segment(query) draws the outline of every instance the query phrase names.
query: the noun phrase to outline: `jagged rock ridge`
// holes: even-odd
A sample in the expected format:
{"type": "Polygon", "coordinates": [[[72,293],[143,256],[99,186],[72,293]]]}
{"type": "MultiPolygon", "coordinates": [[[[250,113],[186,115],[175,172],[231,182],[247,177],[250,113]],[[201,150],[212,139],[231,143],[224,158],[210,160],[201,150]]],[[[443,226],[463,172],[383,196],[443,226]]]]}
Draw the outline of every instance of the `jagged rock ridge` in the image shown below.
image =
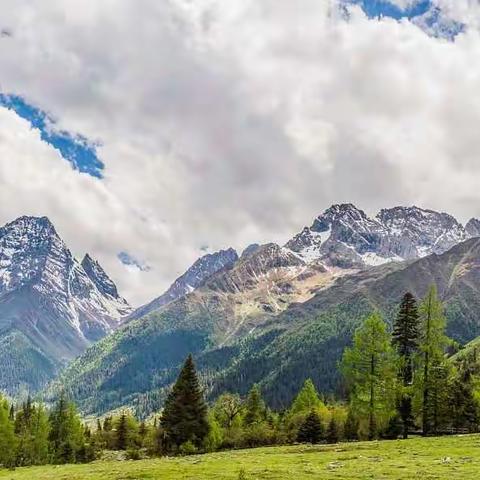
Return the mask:
{"type": "Polygon", "coordinates": [[[232,248],[216,252],[211,254],[207,254],[198,259],[185,273],[178,277],[166,292],[145,305],[137,309],[130,315],[129,319],[134,319],[139,318],[191,292],[202,285],[213,275],[225,269],[231,268],[238,259],[238,253],[232,248]]]}

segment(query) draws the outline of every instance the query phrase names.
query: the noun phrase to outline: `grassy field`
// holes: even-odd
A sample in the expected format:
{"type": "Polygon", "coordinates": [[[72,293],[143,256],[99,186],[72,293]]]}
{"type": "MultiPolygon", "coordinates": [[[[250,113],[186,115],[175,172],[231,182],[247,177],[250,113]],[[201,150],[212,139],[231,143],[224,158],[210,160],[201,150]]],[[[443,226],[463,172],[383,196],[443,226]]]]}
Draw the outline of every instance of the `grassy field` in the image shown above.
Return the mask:
{"type": "Polygon", "coordinates": [[[264,448],[186,457],[136,461],[96,462],[86,465],[51,466],[45,467],[20,468],[15,471],[0,470],[0,480],[143,480],[148,479],[171,480],[238,479],[243,468],[245,480],[257,480],[349,479],[416,479],[420,480],[437,479],[480,479],[480,435],[460,436],[424,439],[420,438],[403,441],[364,442],[327,446],[296,446],[264,448]]]}

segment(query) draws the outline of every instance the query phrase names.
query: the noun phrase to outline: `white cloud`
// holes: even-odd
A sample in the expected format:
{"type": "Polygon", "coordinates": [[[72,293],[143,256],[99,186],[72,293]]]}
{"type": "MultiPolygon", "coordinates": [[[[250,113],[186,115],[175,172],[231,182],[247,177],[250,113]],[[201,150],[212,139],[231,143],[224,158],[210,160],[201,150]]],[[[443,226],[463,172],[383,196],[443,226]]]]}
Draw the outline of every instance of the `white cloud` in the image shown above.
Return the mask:
{"type": "MultiPolygon", "coordinates": [[[[348,23],[331,16],[332,1],[246,0],[241,2],[210,0],[157,2],[45,0],[40,4],[26,0],[4,0],[0,29],[7,29],[12,35],[0,38],[1,89],[23,95],[58,118],[59,126],[102,141],[98,154],[107,167],[102,181],[75,172],[22,121],[11,112],[0,109],[0,221],[5,222],[21,214],[48,214],[79,256],[86,250],[98,257],[126,297],[138,304],[158,294],[199,255],[201,246],[240,248],[253,241],[284,240],[333,202],[352,201],[369,210],[396,204],[417,204],[449,211],[463,219],[480,213],[478,188],[480,140],[475,131],[480,119],[480,105],[478,101],[480,37],[474,26],[452,43],[431,38],[407,21],[370,20],[356,7],[348,23]],[[116,257],[123,250],[153,268],[147,272],[125,268],[116,257]]],[[[452,10],[452,15],[472,26],[479,17],[472,2],[469,8],[452,10]]]]}

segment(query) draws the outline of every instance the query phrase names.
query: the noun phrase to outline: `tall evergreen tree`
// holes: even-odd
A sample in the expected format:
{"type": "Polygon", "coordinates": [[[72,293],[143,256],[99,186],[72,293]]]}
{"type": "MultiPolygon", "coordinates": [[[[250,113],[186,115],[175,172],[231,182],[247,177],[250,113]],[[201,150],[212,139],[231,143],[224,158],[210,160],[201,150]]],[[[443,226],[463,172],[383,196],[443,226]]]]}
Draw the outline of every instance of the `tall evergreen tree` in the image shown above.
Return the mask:
{"type": "Polygon", "coordinates": [[[50,415],[50,427],[49,438],[52,451],[52,459],[54,463],[71,463],[76,461],[78,452],[84,448],[83,428],[74,404],[68,401],[63,391],[50,415]]]}
{"type": "Polygon", "coordinates": [[[468,365],[463,364],[459,369],[451,383],[449,391],[449,408],[452,421],[452,427],[459,434],[464,428],[471,432],[477,432],[479,424],[479,406],[475,397],[472,373],[468,365]]]}
{"type": "Polygon", "coordinates": [[[392,344],[396,349],[399,356],[401,369],[401,376],[404,386],[412,384],[413,366],[413,357],[418,350],[419,334],[419,315],[415,298],[411,293],[407,292],[404,296],[401,302],[399,312],[396,318],[392,334],[392,344]]]}
{"type": "Polygon", "coordinates": [[[161,425],[166,436],[167,441],[174,449],[186,442],[192,442],[196,447],[200,447],[209,430],[207,414],[207,408],[197,376],[192,356],[190,354],[185,362],[177,380],[166,400],[161,420],[161,425]]]}
{"type": "Polygon", "coordinates": [[[327,443],[332,443],[330,444],[338,443],[340,436],[339,426],[337,420],[336,420],[334,415],[332,414],[327,428],[326,437],[327,443]]]}
{"type": "Polygon", "coordinates": [[[301,443],[310,443],[315,444],[320,442],[324,433],[324,428],[319,416],[314,409],[307,416],[304,421],[301,425],[297,437],[297,441],[301,443]]]}
{"type": "Polygon", "coordinates": [[[290,413],[295,414],[305,412],[309,412],[313,409],[317,410],[325,406],[320,398],[316,389],[311,379],[307,379],[304,383],[303,387],[295,398],[290,409],[290,413]]]}
{"type": "Polygon", "coordinates": [[[422,435],[428,435],[433,429],[437,430],[439,423],[439,409],[442,405],[441,397],[447,390],[448,375],[446,373],[445,357],[444,353],[448,340],[445,334],[446,321],[442,302],[439,300],[436,287],[432,285],[420,306],[419,313],[420,317],[419,356],[419,361],[422,374],[418,383],[421,397],[422,435]]]}
{"type": "Polygon", "coordinates": [[[357,418],[352,407],[350,405],[344,427],[344,435],[345,439],[351,441],[358,440],[359,423],[357,418]]]}
{"type": "Polygon", "coordinates": [[[419,334],[419,316],[415,298],[411,293],[407,292],[404,296],[401,302],[399,312],[396,318],[392,335],[392,344],[396,349],[399,359],[399,375],[401,383],[397,400],[397,410],[402,426],[403,438],[407,438],[409,429],[414,425],[413,414],[411,388],[413,377],[414,356],[418,350],[419,334]]]}
{"type": "Polygon", "coordinates": [[[116,431],[116,448],[119,450],[126,450],[128,442],[128,433],[127,416],[125,412],[122,412],[118,421],[116,431]]]}
{"type": "Polygon", "coordinates": [[[345,377],[352,390],[352,404],[360,416],[366,417],[368,425],[368,438],[373,439],[378,436],[380,423],[385,424],[393,413],[395,401],[395,385],[396,381],[395,368],[395,355],[391,345],[391,336],[387,333],[386,325],[379,313],[374,313],[368,317],[354,335],[353,347],[345,350],[342,361],[342,369],[345,377]]]}
{"type": "Polygon", "coordinates": [[[246,400],[244,421],[245,425],[250,425],[261,422],[264,418],[265,410],[265,405],[261,395],[260,388],[258,384],[254,384],[249,393],[246,400]]]}

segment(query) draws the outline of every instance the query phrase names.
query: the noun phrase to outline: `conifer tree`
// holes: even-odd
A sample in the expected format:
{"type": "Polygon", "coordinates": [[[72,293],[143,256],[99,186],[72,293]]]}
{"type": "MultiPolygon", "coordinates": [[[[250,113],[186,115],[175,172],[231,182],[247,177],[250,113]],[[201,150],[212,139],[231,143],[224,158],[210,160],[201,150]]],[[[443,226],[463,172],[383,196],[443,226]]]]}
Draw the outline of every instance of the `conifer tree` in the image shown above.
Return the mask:
{"type": "Polygon", "coordinates": [[[301,425],[299,429],[297,437],[297,441],[301,443],[310,443],[315,444],[320,442],[324,433],[324,428],[319,416],[313,409],[307,416],[304,421],[301,425]]]}
{"type": "Polygon", "coordinates": [[[353,347],[345,350],[342,361],[342,369],[345,377],[352,390],[352,404],[359,415],[365,417],[368,425],[368,438],[373,439],[378,436],[380,423],[387,423],[393,412],[395,401],[395,385],[396,381],[395,368],[395,355],[391,345],[391,338],[387,331],[386,326],[379,313],[374,313],[368,317],[354,335],[353,347]]]}
{"type": "Polygon", "coordinates": [[[52,450],[52,458],[54,463],[71,463],[76,461],[77,453],[84,447],[83,428],[81,422],[74,405],[67,400],[66,395],[62,392],[53,410],[50,415],[50,427],[49,438],[52,450]]]}
{"type": "Polygon", "coordinates": [[[309,412],[313,409],[318,409],[325,406],[324,405],[318,394],[318,393],[311,379],[307,379],[304,383],[303,387],[295,398],[291,406],[290,411],[293,414],[305,412],[309,412]]]}
{"type": "Polygon", "coordinates": [[[428,435],[433,428],[438,429],[439,421],[439,409],[442,405],[440,397],[447,391],[447,385],[448,377],[445,373],[446,368],[444,354],[448,339],[445,335],[446,321],[442,302],[438,298],[436,286],[432,286],[429,290],[419,309],[420,321],[419,352],[420,350],[419,360],[421,372],[421,377],[418,386],[421,399],[422,435],[428,435]]]}
{"type": "Polygon", "coordinates": [[[161,424],[167,440],[171,447],[177,448],[184,443],[190,442],[197,447],[200,447],[209,430],[209,426],[207,416],[207,408],[197,376],[192,356],[190,354],[185,362],[177,380],[166,400],[161,420],[161,424]]]}
{"type": "Polygon", "coordinates": [[[449,405],[452,421],[452,427],[459,434],[464,428],[471,432],[475,432],[478,430],[479,418],[479,406],[475,397],[472,374],[469,366],[464,364],[459,369],[451,383],[449,391],[449,405]]]}
{"type": "Polygon", "coordinates": [[[396,318],[392,334],[392,344],[396,349],[401,361],[401,377],[405,386],[412,384],[413,364],[413,360],[414,354],[418,351],[419,331],[419,316],[415,298],[411,293],[407,292],[404,296],[401,302],[399,312],[396,318]]]}
{"type": "Polygon", "coordinates": [[[330,444],[338,443],[340,437],[339,426],[333,414],[332,414],[331,418],[329,422],[326,434],[326,437],[327,443],[332,443],[330,444]]]}
{"type": "Polygon", "coordinates": [[[344,427],[344,435],[345,439],[351,441],[358,440],[358,436],[359,424],[358,420],[354,413],[353,408],[349,407],[348,412],[344,427]]]}
{"type": "Polygon", "coordinates": [[[414,425],[412,406],[411,386],[413,379],[413,359],[418,350],[419,332],[419,316],[415,298],[411,293],[407,292],[403,297],[398,314],[396,318],[392,335],[392,344],[396,350],[399,358],[399,376],[401,381],[401,385],[397,402],[397,411],[401,421],[403,438],[407,438],[409,429],[414,425]]]}
{"type": "Polygon", "coordinates": [[[127,416],[125,412],[122,413],[117,424],[116,433],[116,446],[117,450],[127,450],[128,437],[127,439],[128,433],[127,416]]]}
{"type": "Polygon", "coordinates": [[[246,426],[261,422],[264,418],[265,411],[265,407],[258,384],[254,384],[249,393],[246,400],[244,422],[246,426]]]}

